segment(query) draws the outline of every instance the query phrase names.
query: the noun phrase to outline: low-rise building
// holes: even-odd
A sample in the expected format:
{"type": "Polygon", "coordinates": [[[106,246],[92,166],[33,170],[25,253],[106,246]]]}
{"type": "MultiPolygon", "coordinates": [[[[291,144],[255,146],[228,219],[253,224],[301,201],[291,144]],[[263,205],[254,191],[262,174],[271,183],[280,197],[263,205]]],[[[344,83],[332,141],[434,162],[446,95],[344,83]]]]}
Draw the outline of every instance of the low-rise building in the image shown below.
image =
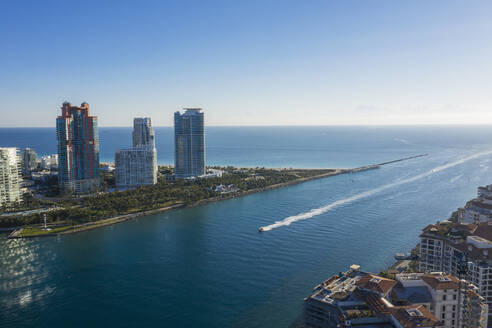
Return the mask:
{"type": "Polygon", "coordinates": [[[434,327],[459,328],[478,327],[485,328],[487,324],[488,307],[471,283],[440,272],[408,274],[397,274],[395,280],[361,271],[359,266],[353,265],[348,271],[332,277],[315,288],[313,294],[305,299],[304,321],[306,326],[311,328],[332,327],[434,327]]]}
{"type": "Polygon", "coordinates": [[[32,172],[31,177],[32,180],[35,181],[43,183],[45,182],[52,177],[57,176],[57,172],[55,170],[55,172],[47,170],[43,170],[36,172],[32,172]]]}
{"type": "Polygon", "coordinates": [[[238,192],[240,189],[234,186],[234,184],[225,185],[221,184],[215,187],[214,191],[219,193],[224,194],[238,192]]]}
{"type": "Polygon", "coordinates": [[[45,170],[49,170],[58,169],[58,154],[54,154],[50,155],[42,156],[40,162],[41,169],[45,170]]]}
{"type": "Polygon", "coordinates": [[[109,173],[115,171],[115,167],[113,163],[102,163],[100,165],[102,170],[100,171],[109,173]]]}

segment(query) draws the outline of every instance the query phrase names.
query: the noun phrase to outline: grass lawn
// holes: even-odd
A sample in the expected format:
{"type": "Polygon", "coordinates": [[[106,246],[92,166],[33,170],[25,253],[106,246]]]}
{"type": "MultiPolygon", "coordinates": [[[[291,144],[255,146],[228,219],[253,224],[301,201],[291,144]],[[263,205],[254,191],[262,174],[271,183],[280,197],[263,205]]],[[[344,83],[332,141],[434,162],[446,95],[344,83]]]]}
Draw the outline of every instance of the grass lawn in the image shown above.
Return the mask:
{"type": "Polygon", "coordinates": [[[50,230],[45,230],[41,228],[23,228],[21,232],[19,233],[19,237],[40,236],[38,235],[54,234],[72,229],[72,226],[64,226],[60,227],[57,227],[50,230]]]}

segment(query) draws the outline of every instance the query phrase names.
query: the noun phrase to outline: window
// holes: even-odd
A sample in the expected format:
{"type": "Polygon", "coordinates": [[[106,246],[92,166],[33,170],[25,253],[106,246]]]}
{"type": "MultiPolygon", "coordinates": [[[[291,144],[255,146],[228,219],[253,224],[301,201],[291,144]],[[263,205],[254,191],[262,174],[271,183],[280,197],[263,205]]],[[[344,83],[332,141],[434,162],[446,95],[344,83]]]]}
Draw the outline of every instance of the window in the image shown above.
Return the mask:
{"type": "Polygon", "coordinates": [[[446,295],[443,295],[443,299],[442,297],[443,301],[446,301],[446,295]]]}
{"type": "Polygon", "coordinates": [[[442,315],[442,319],[445,319],[445,313],[443,311],[442,315]]]}
{"type": "Polygon", "coordinates": [[[446,311],[446,307],[444,304],[442,307],[442,312],[445,312],[446,311]]]}
{"type": "Polygon", "coordinates": [[[457,299],[457,295],[455,294],[453,294],[453,300],[456,300],[457,299]]]}

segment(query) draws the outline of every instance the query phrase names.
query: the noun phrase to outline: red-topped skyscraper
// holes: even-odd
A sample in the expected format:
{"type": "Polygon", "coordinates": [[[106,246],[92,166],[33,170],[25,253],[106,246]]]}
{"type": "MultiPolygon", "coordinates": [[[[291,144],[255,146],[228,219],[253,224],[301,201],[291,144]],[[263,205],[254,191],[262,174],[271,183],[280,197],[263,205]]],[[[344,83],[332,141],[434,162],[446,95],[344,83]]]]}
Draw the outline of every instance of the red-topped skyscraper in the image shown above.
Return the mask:
{"type": "Polygon", "coordinates": [[[100,185],[99,154],[99,146],[97,124],[97,116],[89,116],[89,104],[84,102],[80,107],[74,106],[67,102],[64,102],[62,108],[62,115],[57,117],[56,123],[58,146],[59,169],[58,174],[60,189],[65,193],[90,193],[96,191],[100,185]]]}

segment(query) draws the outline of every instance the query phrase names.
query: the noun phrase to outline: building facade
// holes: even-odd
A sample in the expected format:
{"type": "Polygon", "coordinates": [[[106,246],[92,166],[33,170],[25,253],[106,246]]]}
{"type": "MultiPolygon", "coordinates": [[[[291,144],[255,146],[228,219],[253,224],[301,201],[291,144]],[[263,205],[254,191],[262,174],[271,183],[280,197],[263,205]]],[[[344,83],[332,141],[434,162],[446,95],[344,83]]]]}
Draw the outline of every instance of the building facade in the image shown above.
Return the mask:
{"type": "Polygon", "coordinates": [[[151,185],[157,183],[157,154],[155,146],[155,135],[150,118],[134,118],[133,143],[133,148],[118,150],[115,153],[115,162],[116,186],[121,189],[128,188],[132,188],[144,185],[151,185]]]}
{"type": "Polygon", "coordinates": [[[62,105],[62,115],[57,118],[56,123],[58,146],[58,168],[59,172],[58,176],[60,188],[64,193],[89,193],[97,191],[100,185],[99,152],[99,144],[97,122],[97,117],[89,115],[89,104],[83,102],[80,107],[74,106],[67,102],[62,105]]]}
{"type": "Polygon", "coordinates": [[[36,152],[32,149],[30,148],[26,148],[22,150],[21,158],[22,162],[22,172],[27,174],[36,169],[38,165],[38,161],[36,152]]]}
{"type": "Polygon", "coordinates": [[[477,194],[477,198],[474,199],[467,203],[465,207],[458,210],[458,218],[460,222],[465,223],[471,223],[492,222],[492,185],[488,185],[479,187],[478,186],[477,194]]]}
{"type": "Polygon", "coordinates": [[[54,170],[58,169],[58,154],[54,154],[50,155],[42,156],[40,162],[41,169],[46,170],[54,170]]]}
{"type": "Polygon", "coordinates": [[[204,122],[204,114],[200,108],[188,108],[182,113],[178,111],[174,115],[175,141],[175,174],[176,178],[184,178],[197,177],[205,174],[205,145],[204,122]]]}
{"type": "Polygon", "coordinates": [[[454,275],[459,276],[474,284],[477,288],[476,292],[483,298],[489,308],[492,304],[492,258],[489,253],[492,255],[492,224],[488,223],[472,224],[461,224],[446,222],[438,224],[427,226],[423,231],[420,237],[420,241],[419,270],[425,272],[442,271],[454,275]]]}
{"type": "Polygon", "coordinates": [[[0,148],[0,206],[8,206],[22,201],[21,186],[22,179],[21,176],[21,163],[17,148],[0,148]]]}
{"type": "Polygon", "coordinates": [[[155,134],[151,122],[151,118],[134,118],[133,127],[133,147],[146,147],[155,148],[155,134]]]}
{"type": "Polygon", "coordinates": [[[336,275],[315,287],[313,294],[305,299],[304,320],[305,326],[313,328],[332,327],[379,327],[383,328],[394,327],[408,327],[483,328],[487,327],[488,306],[485,304],[485,300],[476,293],[476,287],[469,282],[441,272],[436,272],[428,274],[421,273],[397,274],[394,280],[361,271],[359,265],[354,265],[347,271],[336,275]]]}
{"type": "Polygon", "coordinates": [[[128,188],[132,188],[144,185],[151,185],[157,183],[156,150],[154,149],[133,148],[129,149],[117,150],[115,155],[116,186],[121,189],[128,188]]]}

